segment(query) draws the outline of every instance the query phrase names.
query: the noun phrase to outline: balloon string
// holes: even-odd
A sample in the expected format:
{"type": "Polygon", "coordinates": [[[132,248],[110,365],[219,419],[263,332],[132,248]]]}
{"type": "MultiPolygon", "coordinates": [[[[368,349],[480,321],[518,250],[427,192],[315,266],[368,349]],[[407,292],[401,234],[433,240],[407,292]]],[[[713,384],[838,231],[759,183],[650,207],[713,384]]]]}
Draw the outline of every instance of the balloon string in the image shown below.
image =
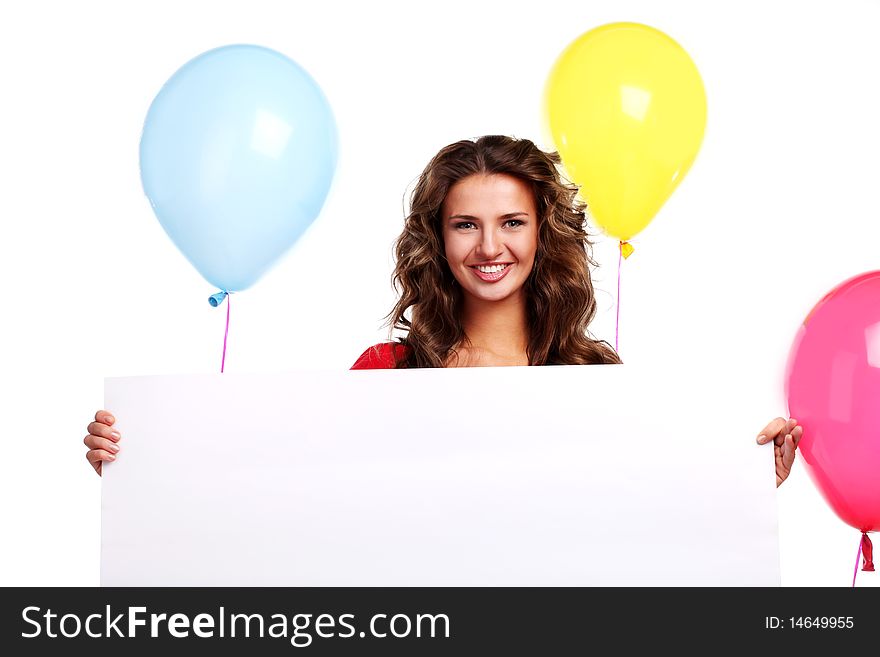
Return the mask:
{"type": "Polygon", "coordinates": [[[852,588],[855,588],[856,579],[859,567],[859,563],[861,559],[862,549],[862,542],[860,538],[856,562],[855,567],[852,584],[852,588]]]}
{"type": "Polygon", "coordinates": [[[221,373],[224,373],[228,331],[229,325],[230,312],[231,304],[231,295],[227,295],[226,299],[227,305],[226,325],[225,329],[223,345],[223,351],[221,365],[221,373]]]}
{"type": "Polygon", "coordinates": [[[619,255],[617,284],[617,302],[616,315],[615,338],[615,352],[619,352],[618,346],[619,338],[619,327],[620,305],[620,295],[621,273],[623,254],[622,244],[621,246],[619,255]]]}

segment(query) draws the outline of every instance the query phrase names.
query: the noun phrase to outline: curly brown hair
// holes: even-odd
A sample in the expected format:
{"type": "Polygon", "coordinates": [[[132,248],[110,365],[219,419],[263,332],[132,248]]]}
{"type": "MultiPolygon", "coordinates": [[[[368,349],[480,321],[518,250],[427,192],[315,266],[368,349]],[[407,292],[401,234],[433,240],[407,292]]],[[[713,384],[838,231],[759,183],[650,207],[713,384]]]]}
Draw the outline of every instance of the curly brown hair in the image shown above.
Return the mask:
{"type": "Polygon", "coordinates": [[[450,188],[458,181],[475,174],[506,174],[524,181],[533,191],[539,218],[537,250],[534,265],[526,281],[529,365],[620,363],[620,358],[608,343],[592,338],[587,329],[597,310],[589,267],[596,265],[591,256],[592,245],[585,229],[585,204],[577,199],[578,187],[563,180],[557,167],[561,163],[558,154],[541,151],[531,140],[494,135],[456,142],[442,149],[425,168],[411,196],[409,216],[395,245],[396,264],[391,281],[400,298],[385,319],[391,335],[396,329],[407,332],[398,342],[409,347],[397,368],[443,367],[459,345],[468,342],[459,316],[463,298],[445,257],[440,209],[450,188]]]}

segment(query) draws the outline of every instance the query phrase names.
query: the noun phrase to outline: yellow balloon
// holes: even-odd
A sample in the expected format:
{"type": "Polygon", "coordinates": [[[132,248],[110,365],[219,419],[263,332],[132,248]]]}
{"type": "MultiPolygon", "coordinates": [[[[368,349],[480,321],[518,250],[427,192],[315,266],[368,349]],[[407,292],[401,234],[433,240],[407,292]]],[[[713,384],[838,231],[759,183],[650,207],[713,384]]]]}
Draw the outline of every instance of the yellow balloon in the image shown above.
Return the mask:
{"type": "Polygon", "coordinates": [[[587,203],[592,217],[607,233],[625,242],[646,227],[686,174],[698,153],[706,125],[707,105],[702,80],[692,59],[674,40],[659,30],[636,23],[613,23],[591,30],[573,41],[556,60],[547,80],[544,97],[544,120],[569,177],[581,187],[581,195],[587,203]]]}

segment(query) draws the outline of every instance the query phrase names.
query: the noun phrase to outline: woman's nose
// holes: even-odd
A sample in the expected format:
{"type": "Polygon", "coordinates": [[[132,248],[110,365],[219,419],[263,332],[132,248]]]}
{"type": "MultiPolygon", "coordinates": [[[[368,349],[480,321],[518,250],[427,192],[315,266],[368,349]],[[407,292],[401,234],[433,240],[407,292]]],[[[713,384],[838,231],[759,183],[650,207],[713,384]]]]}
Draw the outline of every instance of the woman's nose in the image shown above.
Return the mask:
{"type": "Polygon", "coordinates": [[[478,246],[478,253],[482,258],[491,259],[499,256],[502,249],[500,240],[493,230],[485,230],[482,234],[480,242],[478,246]]]}

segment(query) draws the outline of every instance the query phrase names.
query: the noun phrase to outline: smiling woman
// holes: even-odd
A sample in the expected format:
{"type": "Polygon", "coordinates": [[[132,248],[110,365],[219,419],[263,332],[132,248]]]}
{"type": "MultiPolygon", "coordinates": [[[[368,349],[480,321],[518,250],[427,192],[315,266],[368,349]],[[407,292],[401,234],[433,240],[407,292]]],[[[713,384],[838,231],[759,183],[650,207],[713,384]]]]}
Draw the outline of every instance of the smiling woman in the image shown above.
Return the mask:
{"type": "Polygon", "coordinates": [[[464,140],[445,147],[429,162],[413,192],[410,211],[396,246],[396,264],[393,281],[401,297],[387,318],[391,330],[405,331],[403,338],[368,348],[351,369],[617,363],[621,361],[609,345],[590,336],[587,328],[597,309],[590,275],[591,245],[584,227],[584,205],[576,199],[577,188],[563,181],[558,170],[559,158],[555,153],[545,153],[529,140],[487,135],[474,141],[464,140]]]}

